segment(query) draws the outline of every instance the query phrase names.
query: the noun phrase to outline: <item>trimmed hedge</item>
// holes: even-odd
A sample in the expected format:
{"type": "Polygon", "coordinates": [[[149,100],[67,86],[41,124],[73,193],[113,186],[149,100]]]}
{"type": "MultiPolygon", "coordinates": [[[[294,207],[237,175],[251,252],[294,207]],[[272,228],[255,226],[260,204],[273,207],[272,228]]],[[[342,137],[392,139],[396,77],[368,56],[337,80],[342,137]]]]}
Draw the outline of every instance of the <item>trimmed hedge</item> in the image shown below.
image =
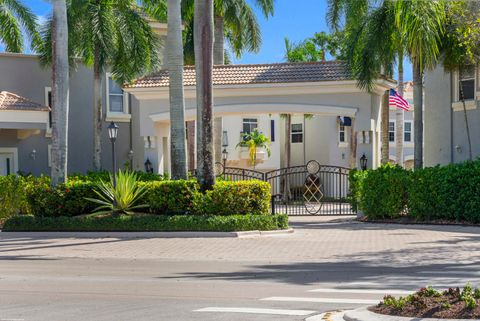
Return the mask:
{"type": "MultiPolygon", "coordinates": [[[[218,181],[214,186],[213,190],[201,194],[199,184],[194,180],[162,181],[156,181],[138,182],[146,187],[146,193],[138,203],[148,205],[143,211],[154,214],[167,215],[194,214],[208,215],[255,214],[270,214],[270,185],[262,181],[246,181],[234,182],[218,181]]],[[[86,200],[86,198],[99,198],[95,192],[97,182],[77,180],[72,180],[67,183],[59,185],[52,189],[47,179],[33,181],[26,189],[26,199],[29,210],[25,212],[17,211],[17,213],[30,214],[41,217],[78,216],[91,213],[98,205],[86,200]]]]}
{"type": "Polygon", "coordinates": [[[24,213],[31,213],[31,208],[27,196],[27,189],[33,187],[36,182],[40,183],[46,179],[42,178],[37,179],[32,177],[27,177],[12,175],[8,175],[6,176],[0,176],[0,224],[6,219],[13,216],[24,213]]]}
{"type": "Polygon", "coordinates": [[[288,229],[288,216],[284,214],[277,214],[275,215],[245,215],[211,216],[182,215],[176,216],[157,215],[135,216],[118,216],[96,217],[92,216],[72,217],[48,217],[18,216],[8,219],[3,227],[3,231],[10,232],[41,231],[63,231],[67,232],[80,231],[88,232],[97,231],[128,231],[132,232],[137,231],[221,231],[228,232],[232,231],[265,230],[288,229]]]}
{"type": "Polygon", "coordinates": [[[362,210],[369,219],[393,219],[402,216],[408,216],[418,221],[428,221],[437,220],[476,223],[480,223],[480,160],[444,166],[439,166],[412,171],[403,169],[399,167],[388,165],[375,170],[361,171],[352,171],[350,175],[350,191],[349,199],[352,209],[362,210]]]}

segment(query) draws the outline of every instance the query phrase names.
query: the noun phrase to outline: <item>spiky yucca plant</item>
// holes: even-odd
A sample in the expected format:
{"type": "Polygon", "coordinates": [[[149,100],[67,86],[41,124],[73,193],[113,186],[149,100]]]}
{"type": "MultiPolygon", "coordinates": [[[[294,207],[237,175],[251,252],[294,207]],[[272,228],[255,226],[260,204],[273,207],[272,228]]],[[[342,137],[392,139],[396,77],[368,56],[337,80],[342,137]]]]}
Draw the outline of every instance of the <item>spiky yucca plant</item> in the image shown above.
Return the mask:
{"type": "Polygon", "coordinates": [[[144,204],[135,205],[146,192],[145,187],[138,184],[138,178],[136,173],[128,171],[121,171],[120,169],[116,175],[116,184],[114,187],[112,174],[110,177],[110,182],[100,181],[97,185],[98,190],[94,191],[99,197],[98,199],[90,198],[86,199],[90,201],[101,205],[94,210],[94,214],[102,214],[111,213],[116,214],[120,213],[129,214],[133,214],[133,210],[148,207],[144,204]]]}

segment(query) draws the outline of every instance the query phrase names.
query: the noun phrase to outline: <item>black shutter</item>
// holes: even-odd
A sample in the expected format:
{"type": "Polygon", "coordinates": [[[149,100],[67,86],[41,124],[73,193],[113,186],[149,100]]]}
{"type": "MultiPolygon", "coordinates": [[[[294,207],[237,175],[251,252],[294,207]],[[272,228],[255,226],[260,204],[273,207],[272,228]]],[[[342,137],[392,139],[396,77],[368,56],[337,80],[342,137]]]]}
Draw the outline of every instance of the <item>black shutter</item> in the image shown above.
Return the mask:
{"type": "Polygon", "coordinates": [[[273,120],[271,120],[271,129],[270,127],[271,131],[270,135],[271,137],[271,142],[274,142],[275,140],[275,121],[273,120]]]}

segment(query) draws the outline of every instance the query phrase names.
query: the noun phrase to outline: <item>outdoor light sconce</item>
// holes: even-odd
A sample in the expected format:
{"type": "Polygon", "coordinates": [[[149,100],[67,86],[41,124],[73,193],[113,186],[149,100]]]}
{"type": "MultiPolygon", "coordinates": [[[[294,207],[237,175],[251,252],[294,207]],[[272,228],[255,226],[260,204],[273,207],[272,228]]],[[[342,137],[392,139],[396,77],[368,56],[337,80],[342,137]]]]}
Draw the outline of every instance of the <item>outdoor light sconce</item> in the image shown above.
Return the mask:
{"type": "Polygon", "coordinates": [[[360,165],[362,170],[367,170],[367,164],[368,160],[365,154],[364,153],[360,159],[360,165]]]}
{"type": "Polygon", "coordinates": [[[226,148],[227,146],[228,148],[228,133],[227,131],[223,131],[222,136],[222,147],[226,148]]]}
{"type": "Polygon", "coordinates": [[[35,149],[34,148],[30,154],[30,158],[33,160],[37,159],[36,158],[36,153],[37,153],[35,149]]]}
{"type": "Polygon", "coordinates": [[[458,153],[462,153],[462,147],[460,145],[456,145],[455,148],[458,153]]]}
{"type": "Polygon", "coordinates": [[[153,169],[151,161],[150,161],[148,157],[145,163],[144,162],[145,170],[148,173],[153,173],[153,169]]]}

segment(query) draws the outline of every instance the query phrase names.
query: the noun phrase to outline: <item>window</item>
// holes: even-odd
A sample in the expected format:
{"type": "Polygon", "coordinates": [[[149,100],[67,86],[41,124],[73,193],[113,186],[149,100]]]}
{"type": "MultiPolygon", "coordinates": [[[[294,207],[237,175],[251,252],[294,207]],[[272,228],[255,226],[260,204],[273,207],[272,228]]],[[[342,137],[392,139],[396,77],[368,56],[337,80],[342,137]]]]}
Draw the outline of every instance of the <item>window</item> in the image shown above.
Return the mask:
{"type": "Polygon", "coordinates": [[[389,124],[389,142],[395,142],[395,122],[390,121],[389,124]]]}
{"type": "Polygon", "coordinates": [[[407,142],[412,142],[412,122],[409,121],[404,123],[404,142],[409,143],[407,142]]]}
{"type": "Polygon", "coordinates": [[[258,120],[255,118],[244,118],[243,121],[243,134],[248,134],[252,132],[253,130],[254,129],[258,127],[258,120]]]}
{"type": "Polygon", "coordinates": [[[339,142],[342,143],[346,143],[346,135],[345,126],[341,125],[339,127],[339,142]]]}
{"type": "Polygon", "coordinates": [[[301,124],[292,124],[291,133],[291,142],[294,143],[303,143],[303,124],[299,123],[301,124]]]}
{"type": "Polygon", "coordinates": [[[122,88],[109,76],[108,77],[108,102],[109,110],[107,111],[114,113],[123,113],[125,112],[124,107],[124,97],[122,88]]]}
{"type": "Polygon", "coordinates": [[[459,73],[459,89],[458,96],[461,101],[464,97],[465,100],[474,100],[475,98],[475,68],[473,67],[468,67],[470,68],[466,68],[459,73]],[[462,96],[462,89],[463,90],[463,98],[462,96]]]}
{"type": "MultiPolygon", "coordinates": [[[[50,87],[45,87],[45,106],[47,106],[51,108],[53,104],[52,99],[52,92],[50,87]]],[[[50,109],[49,114],[49,119],[48,128],[50,129],[52,126],[52,112],[50,109]]]]}

